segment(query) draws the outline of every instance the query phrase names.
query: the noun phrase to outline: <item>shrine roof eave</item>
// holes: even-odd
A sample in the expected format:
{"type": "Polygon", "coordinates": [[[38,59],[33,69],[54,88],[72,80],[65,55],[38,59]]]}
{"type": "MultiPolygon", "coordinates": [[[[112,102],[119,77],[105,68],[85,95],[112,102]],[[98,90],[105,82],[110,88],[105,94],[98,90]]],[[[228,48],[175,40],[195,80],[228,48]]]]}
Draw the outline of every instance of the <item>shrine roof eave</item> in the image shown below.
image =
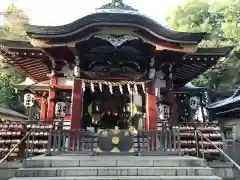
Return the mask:
{"type": "Polygon", "coordinates": [[[25,115],[10,109],[1,105],[0,106],[0,114],[9,116],[23,118],[23,119],[27,119],[28,117],[25,115]]]}
{"type": "MultiPolygon", "coordinates": [[[[167,60],[174,60],[177,67],[177,72],[176,76],[184,76],[180,79],[182,80],[178,79],[176,81],[178,87],[182,87],[196,77],[204,72],[212,66],[215,65],[220,58],[225,57],[232,51],[233,47],[223,47],[219,48],[200,48],[194,53],[176,53],[178,52],[173,53],[170,51],[161,51],[157,52],[156,56],[163,54],[169,57],[167,60]],[[191,71],[188,70],[191,69],[191,71]]],[[[13,66],[15,66],[22,72],[37,82],[39,82],[50,79],[46,76],[50,73],[51,67],[51,61],[47,59],[48,57],[38,48],[33,47],[28,41],[24,42],[12,41],[0,41],[0,45],[4,45],[6,49],[14,53],[17,58],[11,60],[13,66]],[[36,67],[40,68],[42,73],[36,74],[36,67]],[[47,63],[45,66],[43,62],[47,63]],[[43,61],[45,57],[46,61],[43,61]],[[19,64],[19,68],[17,67],[19,64]]]]}
{"type": "Polygon", "coordinates": [[[230,97],[216,102],[212,103],[205,107],[208,109],[211,110],[215,110],[219,108],[225,107],[227,106],[236,104],[240,102],[240,95],[238,93],[240,92],[238,89],[238,91],[234,93],[235,94],[230,97]]]}
{"type": "Polygon", "coordinates": [[[49,91],[50,88],[51,90],[50,85],[50,84],[49,80],[40,82],[38,83],[34,82],[31,78],[27,77],[22,83],[14,84],[14,87],[20,90],[25,90],[29,89],[27,90],[40,91],[49,91]]]}
{"type": "MultiPolygon", "coordinates": [[[[209,56],[225,56],[232,51],[234,47],[232,46],[226,46],[226,47],[208,48],[198,48],[196,52],[185,54],[188,56],[209,56]]],[[[22,51],[26,50],[39,51],[40,49],[41,48],[34,47],[31,43],[30,41],[20,41],[8,40],[0,39],[0,45],[4,46],[4,47],[12,49],[14,52],[14,50],[19,51],[17,50],[22,51]]],[[[240,58],[240,52],[236,52],[238,53],[235,53],[236,57],[240,58]]],[[[157,54],[158,52],[160,53],[163,51],[161,50],[157,50],[157,54]]],[[[47,47],[50,48],[52,47],[47,47]]]]}
{"type": "MultiPolygon", "coordinates": [[[[212,56],[225,56],[233,50],[234,46],[226,46],[226,47],[208,48],[198,48],[196,52],[190,53],[185,54],[189,56],[194,55],[194,56],[198,55],[203,56],[201,55],[212,56]]],[[[34,47],[31,43],[30,41],[20,41],[8,40],[0,39],[0,45],[4,46],[4,47],[13,49],[18,50],[35,50],[39,51],[40,49],[41,48],[34,47]]],[[[235,54],[237,58],[240,58],[240,52],[236,52],[235,54]]],[[[162,50],[157,50],[157,52],[161,53],[162,50]]],[[[52,47],[47,47],[50,48],[52,47]]]]}
{"type": "Polygon", "coordinates": [[[24,90],[29,89],[36,91],[49,91],[51,89],[50,85],[44,85],[46,86],[39,85],[29,86],[25,85],[21,85],[17,84],[18,85],[14,85],[14,87],[20,90],[24,90]]]}
{"type": "Polygon", "coordinates": [[[232,52],[233,48],[232,46],[228,46],[230,47],[210,48],[198,48],[197,52],[193,53],[188,53],[183,56],[181,60],[176,57],[171,59],[174,59],[174,62],[177,66],[176,73],[176,77],[184,76],[180,79],[177,79],[175,83],[176,83],[178,87],[183,87],[186,83],[190,82],[197,77],[202,74],[210,68],[215,65],[223,58],[225,58],[232,52]]]}
{"type": "Polygon", "coordinates": [[[190,82],[188,82],[184,87],[178,88],[178,91],[176,92],[181,93],[187,93],[198,92],[202,92],[206,90],[206,88],[204,87],[199,87],[194,85],[190,82]]]}
{"type": "MultiPolygon", "coordinates": [[[[225,46],[225,47],[209,48],[198,48],[196,52],[192,53],[194,55],[204,55],[209,56],[207,55],[212,56],[223,56],[223,57],[230,53],[234,48],[234,46],[225,46]]],[[[188,54],[191,55],[191,53],[188,54]]]]}
{"type": "Polygon", "coordinates": [[[240,103],[240,96],[238,96],[234,98],[232,97],[227,98],[216,102],[208,105],[208,106],[205,107],[210,110],[214,110],[218,108],[220,108],[234,104],[238,103],[239,101],[240,103]]]}
{"type": "Polygon", "coordinates": [[[190,82],[186,84],[185,84],[184,88],[189,89],[204,89],[204,87],[199,87],[194,85],[190,82]]]}
{"type": "Polygon", "coordinates": [[[229,118],[233,118],[240,117],[240,108],[238,107],[234,108],[232,108],[228,110],[223,111],[225,110],[223,110],[218,112],[211,113],[213,114],[213,118],[218,120],[219,121],[226,121],[228,117],[229,118]]]}
{"type": "Polygon", "coordinates": [[[114,12],[110,12],[106,12],[94,13],[79,19],[71,23],[65,25],[57,26],[43,26],[29,25],[27,31],[27,35],[31,38],[42,39],[46,40],[47,39],[59,38],[69,36],[84,30],[90,27],[108,26],[112,27],[113,26],[121,26],[142,29],[147,31],[152,34],[157,38],[163,39],[171,42],[175,42],[189,44],[198,44],[201,40],[205,38],[206,32],[197,33],[177,32],[169,29],[165,27],[151,19],[138,13],[119,13],[118,11],[114,12]]]}
{"type": "Polygon", "coordinates": [[[1,55],[8,60],[8,63],[15,67],[21,72],[36,82],[39,82],[50,79],[46,76],[50,73],[50,63],[46,64],[43,63],[43,61],[47,61],[45,56],[40,49],[36,48],[35,48],[27,41],[4,41],[0,40],[0,55],[1,55]]]}
{"type": "Polygon", "coordinates": [[[13,40],[0,39],[0,45],[11,48],[22,49],[31,49],[35,47],[29,42],[31,41],[21,41],[23,40],[19,41],[13,40]]]}

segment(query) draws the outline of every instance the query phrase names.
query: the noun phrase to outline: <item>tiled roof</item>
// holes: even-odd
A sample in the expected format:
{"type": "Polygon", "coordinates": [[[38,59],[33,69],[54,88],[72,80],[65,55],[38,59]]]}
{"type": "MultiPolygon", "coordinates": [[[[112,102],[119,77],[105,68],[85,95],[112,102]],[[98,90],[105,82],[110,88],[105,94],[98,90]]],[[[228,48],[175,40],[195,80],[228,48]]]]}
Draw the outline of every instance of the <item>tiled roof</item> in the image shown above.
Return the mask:
{"type": "Polygon", "coordinates": [[[2,114],[10,116],[17,117],[25,119],[29,118],[26,116],[27,115],[22,114],[10,109],[5,107],[2,105],[0,105],[0,114],[2,114]]]}
{"type": "Polygon", "coordinates": [[[206,108],[211,110],[212,109],[218,108],[221,107],[232,104],[239,102],[240,102],[240,90],[237,90],[231,97],[218,101],[208,105],[206,108]]]}

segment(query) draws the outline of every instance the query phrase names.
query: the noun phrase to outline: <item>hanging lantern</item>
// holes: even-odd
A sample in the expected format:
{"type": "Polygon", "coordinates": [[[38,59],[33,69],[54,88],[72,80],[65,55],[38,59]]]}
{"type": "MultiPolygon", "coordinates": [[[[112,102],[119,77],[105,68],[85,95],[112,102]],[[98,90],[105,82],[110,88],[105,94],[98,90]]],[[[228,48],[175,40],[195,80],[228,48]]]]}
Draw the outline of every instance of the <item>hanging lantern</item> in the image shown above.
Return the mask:
{"type": "Polygon", "coordinates": [[[102,83],[98,83],[100,91],[101,93],[103,91],[102,87],[102,83]]]}
{"type": "Polygon", "coordinates": [[[84,93],[85,91],[85,83],[86,82],[82,81],[82,89],[84,93]]]}
{"type": "Polygon", "coordinates": [[[160,111],[159,115],[161,120],[168,120],[170,115],[168,114],[170,114],[169,107],[168,105],[164,104],[160,104],[160,105],[159,107],[160,111]]]}
{"type": "Polygon", "coordinates": [[[109,84],[109,91],[112,95],[113,93],[113,89],[112,84],[109,84]]]}
{"type": "Polygon", "coordinates": [[[34,95],[30,93],[28,93],[24,95],[24,106],[28,108],[33,106],[34,104],[34,95]]]}
{"type": "Polygon", "coordinates": [[[122,95],[123,93],[123,89],[121,83],[119,86],[119,90],[122,95]]]}
{"type": "Polygon", "coordinates": [[[94,87],[94,83],[91,82],[90,84],[91,88],[91,91],[94,92],[95,91],[94,87]]]}
{"type": "Polygon", "coordinates": [[[197,108],[198,110],[199,105],[199,101],[200,101],[198,97],[196,96],[194,96],[190,98],[190,106],[191,108],[196,110],[197,108]]]}
{"type": "Polygon", "coordinates": [[[55,116],[61,118],[65,117],[67,111],[67,107],[65,102],[57,102],[55,106],[55,116]]]}

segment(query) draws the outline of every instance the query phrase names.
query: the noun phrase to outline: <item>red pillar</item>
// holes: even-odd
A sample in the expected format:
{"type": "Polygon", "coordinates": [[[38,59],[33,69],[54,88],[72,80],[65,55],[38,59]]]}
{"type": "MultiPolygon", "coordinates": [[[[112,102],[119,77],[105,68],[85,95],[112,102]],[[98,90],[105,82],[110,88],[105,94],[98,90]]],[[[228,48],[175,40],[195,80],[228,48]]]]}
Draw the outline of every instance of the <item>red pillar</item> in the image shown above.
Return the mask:
{"type": "Polygon", "coordinates": [[[71,129],[79,129],[81,128],[81,124],[82,108],[82,98],[83,94],[82,85],[82,81],[79,79],[74,79],[73,81],[72,98],[72,106],[71,123],[71,129]]]}
{"type": "Polygon", "coordinates": [[[156,108],[156,102],[155,87],[154,82],[150,82],[152,83],[147,84],[146,98],[146,113],[145,124],[145,128],[146,130],[151,129],[156,129],[157,125],[156,108]]]}
{"type": "Polygon", "coordinates": [[[52,121],[54,120],[55,112],[55,102],[51,99],[54,99],[56,94],[55,89],[51,88],[54,87],[57,83],[57,78],[55,76],[51,76],[50,79],[50,83],[51,89],[49,91],[48,106],[47,115],[47,119],[48,121],[52,121]]]}
{"type": "Polygon", "coordinates": [[[40,106],[40,121],[46,121],[47,115],[47,101],[45,97],[41,96],[39,96],[35,95],[35,99],[38,103],[40,106]]]}
{"type": "Polygon", "coordinates": [[[41,101],[41,104],[39,105],[41,105],[40,118],[41,121],[46,121],[47,115],[47,102],[45,98],[44,97],[41,101]]]}

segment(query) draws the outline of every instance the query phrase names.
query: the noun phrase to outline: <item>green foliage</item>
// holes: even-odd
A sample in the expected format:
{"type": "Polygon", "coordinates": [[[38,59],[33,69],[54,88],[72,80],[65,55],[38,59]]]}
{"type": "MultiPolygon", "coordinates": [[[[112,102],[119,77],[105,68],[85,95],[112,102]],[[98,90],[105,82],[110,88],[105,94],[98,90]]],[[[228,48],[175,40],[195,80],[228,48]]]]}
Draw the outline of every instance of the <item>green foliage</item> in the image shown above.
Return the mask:
{"type": "MultiPolygon", "coordinates": [[[[168,23],[173,29],[177,31],[190,32],[207,32],[212,35],[198,45],[201,47],[212,47],[231,46],[235,46],[235,50],[240,50],[240,0],[218,0],[214,1],[198,0],[186,0],[183,4],[175,8],[169,15],[166,19],[168,23]]],[[[240,70],[239,72],[240,64],[240,60],[234,57],[231,57],[219,63],[214,67],[198,77],[197,79],[193,80],[193,84],[200,86],[208,87],[209,89],[217,91],[221,89],[233,89],[240,84],[240,70]]]]}
{"type": "MultiPolygon", "coordinates": [[[[13,85],[22,82],[25,78],[25,76],[15,68],[5,62],[8,60],[0,57],[0,104],[4,105],[11,109],[12,109],[21,113],[25,113],[25,108],[23,104],[23,100],[21,99],[20,98],[20,94],[16,90],[13,85]]],[[[4,23],[2,29],[5,30],[1,32],[3,33],[2,35],[0,31],[0,38],[2,37],[3,39],[19,41],[25,41],[27,40],[25,32],[25,28],[28,23],[29,20],[27,16],[24,12],[24,11],[18,8],[13,3],[9,5],[4,14],[5,14],[3,19],[4,23]]],[[[31,110],[31,119],[34,120],[39,120],[39,106],[36,102],[31,110]]]]}
{"type": "Polygon", "coordinates": [[[25,76],[14,67],[12,67],[12,66],[5,63],[5,59],[0,57],[0,75],[1,77],[5,77],[9,79],[10,81],[10,83],[14,84],[22,82],[25,78],[25,76]]]}
{"type": "Polygon", "coordinates": [[[174,29],[181,32],[208,32],[212,30],[212,26],[209,22],[211,14],[209,12],[209,4],[204,0],[188,0],[190,1],[186,1],[181,5],[175,8],[173,12],[170,13],[166,20],[167,20],[168,24],[174,29]]]}
{"type": "MultiPolygon", "coordinates": [[[[0,58],[0,104],[3,105],[7,106],[9,108],[22,113],[24,112],[24,107],[22,102],[20,99],[20,95],[15,89],[13,85],[14,84],[22,82],[25,78],[23,74],[21,74],[18,70],[7,63],[7,59],[4,59],[1,55],[0,58]]],[[[5,12],[4,19],[3,17],[4,23],[2,29],[5,30],[0,32],[0,38],[19,41],[21,40],[25,40],[25,26],[28,22],[28,18],[27,17],[21,9],[18,9],[13,3],[8,6],[8,7],[5,12]]]]}
{"type": "Polygon", "coordinates": [[[8,36],[8,38],[12,38],[15,40],[27,39],[26,38],[25,28],[29,21],[28,17],[27,16],[24,12],[24,11],[16,7],[17,6],[13,3],[9,5],[5,12],[5,14],[3,20],[4,20],[3,27],[5,30],[8,36]]]}
{"type": "Polygon", "coordinates": [[[11,82],[12,81],[11,77],[5,76],[0,76],[0,104],[7,106],[9,108],[19,112],[24,112],[24,107],[21,101],[20,102],[20,97],[18,93],[13,86],[11,82]]]}

